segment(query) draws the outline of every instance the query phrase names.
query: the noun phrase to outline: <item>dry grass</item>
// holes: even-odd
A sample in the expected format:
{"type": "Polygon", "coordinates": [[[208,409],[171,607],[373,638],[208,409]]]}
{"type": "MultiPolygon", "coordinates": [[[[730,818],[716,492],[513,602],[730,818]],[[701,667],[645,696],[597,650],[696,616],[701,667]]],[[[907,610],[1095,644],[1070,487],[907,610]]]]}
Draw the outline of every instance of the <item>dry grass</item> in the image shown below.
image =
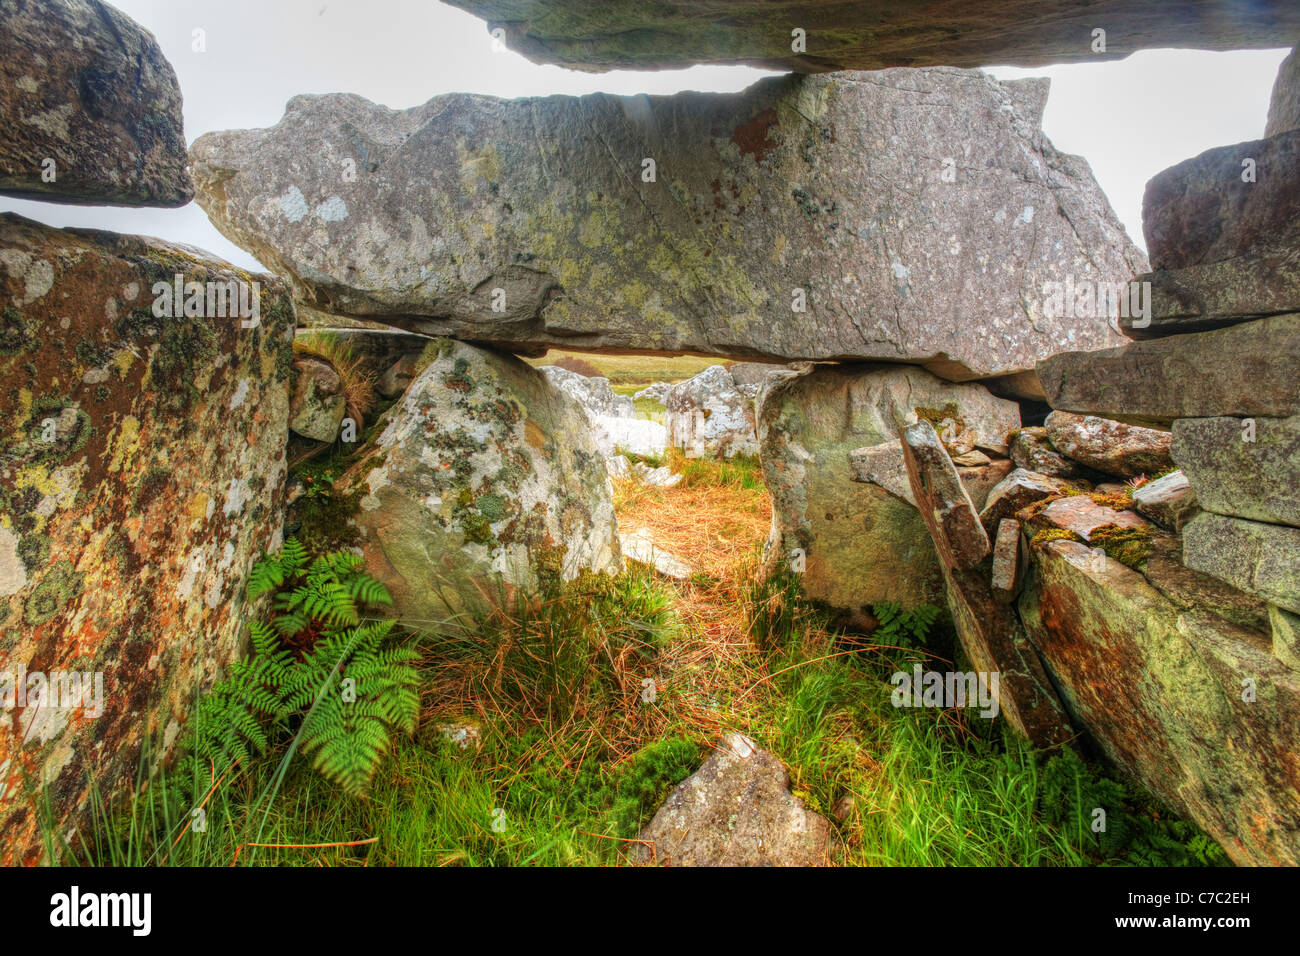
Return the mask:
{"type": "Polygon", "coordinates": [[[375,408],[378,401],[373,374],[366,369],[364,360],[354,354],[350,347],[337,336],[324,332],[301,332],[293,339],[293,350],[296,355],[312,356],[324,360],[332,366],[339,377],[346,402],[346,415],[358,423],[358,427],[375,408]]]}
{"type": "Polygon", "coordinates": [[[542,358],[525,358],[530,365],[537,366],[558,364],[562,358],[574,358],[593,366],[614,385],[627,384],[647,385],[659,381],[676,382],[692,377],[710,366],[718,364],[728,365],[733,364],[720,359],[691,356],[670,357],[651,355],[612,355],[551,350],[542,358]]]}

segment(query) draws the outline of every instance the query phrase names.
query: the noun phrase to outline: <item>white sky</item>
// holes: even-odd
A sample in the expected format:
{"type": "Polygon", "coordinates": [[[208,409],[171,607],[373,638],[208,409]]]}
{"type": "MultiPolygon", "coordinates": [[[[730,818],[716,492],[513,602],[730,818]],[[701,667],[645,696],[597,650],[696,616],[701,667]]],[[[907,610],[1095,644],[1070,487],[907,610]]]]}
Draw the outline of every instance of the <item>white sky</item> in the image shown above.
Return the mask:
{"type": "MultiPolygon", "coordinates": [[[[417,105],[440,93],[463,91],[508,97],[603,91],[618,94],[740,90],[765,74],[749,68],[706,66],[677,71],[588,74],[532,63],[511,52],[493,52],[484,21],[433,0],[112,0],[113,4],[153,32],[176,71],[184,99],[185,132],[190,142],[209,130],[271,126],[279,120],[289,97],[301,93],[352,92],[397,109],[417,105]],[[206,30],[206,53],[192,51],[193,30],[206,30]]],[[[1262,137],[1271,87],[1286,49],[1227,53],[1164,50],[1140,52],[1122,61],[1031,69],[993,68],[988,71],[1002,79],[1047,75],[1053,80],[1043,127],[1058,149],[1085,156],[1132,239],[1142,247],[1141,202],[1144,185],[1156,172],[1207,149],[1262,137]]],[[[255,260],[220,236],[196,203],[176,210],[65,206],[0,197],[0,211],[13,211],[56,226],[75,225],[146,234],[199,246],[244,267],[259,268],[255,260]]]]}

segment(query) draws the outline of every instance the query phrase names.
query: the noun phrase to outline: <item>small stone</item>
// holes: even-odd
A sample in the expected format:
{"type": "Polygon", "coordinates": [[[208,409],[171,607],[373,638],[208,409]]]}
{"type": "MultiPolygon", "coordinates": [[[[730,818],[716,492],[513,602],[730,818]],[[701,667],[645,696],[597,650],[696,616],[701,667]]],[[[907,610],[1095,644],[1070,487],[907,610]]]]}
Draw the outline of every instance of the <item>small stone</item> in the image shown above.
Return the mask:
{"type": "Polygon", "coordinates": [[[1132,499],[1139,513],[1177,533],[1200,511],[1196,495],[1183,471],[1177,470],[1138,487],[1132,493],[1132,499]]]}
{"type": "Polygon", "coordinates": [[[1026,507],[1052,495],[1060,493],[1070,485],[1064,481],[1022,468],[1017,468],[991,489],[979,517],[988,534],[996,534],[1002,520],[1013,516],[1026,507]]]}
{"type": "Polygon", "coordinates": [[[1035,426],[1022,428],[1015,432],[1010,443],[1010,456],[1017,468],[1055,478],[1084,478],[1088,473],[1077,464],[1065,458],[1051,445],[1045,428],[1035,426]]]}
{"type": "Polygon", "coordinates": [[[1021,581],[1021,538],[1019,521],[1007,517],[1000,522],[993,550],[991,585],[995,599],[1003,603],[1009,603],[1014,600],[1020,591],[1021,581]]]}

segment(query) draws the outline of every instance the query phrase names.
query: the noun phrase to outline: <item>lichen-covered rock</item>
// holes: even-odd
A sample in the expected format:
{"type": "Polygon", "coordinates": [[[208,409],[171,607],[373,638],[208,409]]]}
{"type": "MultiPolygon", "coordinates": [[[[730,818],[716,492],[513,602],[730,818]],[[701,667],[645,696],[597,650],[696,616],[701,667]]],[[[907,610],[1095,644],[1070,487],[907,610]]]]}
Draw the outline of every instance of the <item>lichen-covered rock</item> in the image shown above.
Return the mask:
{"type": "Polygon", "coordinates": [[[1196,493],[1201,507],[1212,512],[1259,521],[1300,526],[1300,415],[1284,419],[1257,418],[1245,428],[1241,419],[1228,417],[1184,419],[1174,422],[1172,454],[1196,493]]]}
{"type": "Polygon", "coordinates": [[[805,594],[856,616],[878,601],[893,601],[906,607],[943,601],[943,586],[933,545],[915,506],[885,487],[858,482],[849,454],[858,449],[895,440],[901,427],[918,421],[918,415],[961,418],[983,444],[997,445],[1020,423],[1017,404],[991,396],[982,385],[948,383],[919,368],[878,364],[809,367],[767,385],[758,402],[760,457],[773,506],[772,528],[766,547],[767,570],[797,569],[805,594]]]}
{"type": "Polygon", "coordinates": [[[976,566],[990,553],[990,540],[979,520],[976,509],[962,485],[958,473],[930,421],[923,420],[905,428],[902,434],[901,446],[914,499],[918,509],[925,518],[941,563],[948,568],[967,570],[976,566]]]}
{"type": "Polygon", "coordinates": [[[722,366],[715,365],[676,385],[668,391],[663,400],[667,410],[665,418],[669,444],[684,451],[687,457],[710,458],[730,458],[739,455],[756,455],[758,450],[753,399],[741,392],[730,372],[722,366]]]}
{"type": "Polygon", "coordinates": [[[1060,479],[1082,478],[1090,473],[1087,469],[1068,459],[1053,447],[1045,427],[1033,426],[1019,429],[1012,435],[1009,447],[1009,454],[1016,468],[1060,479]]]}
{"type": "Polygon", "coordinates": [[[789,777],[778,758],[760,749],[749,738],[733,733],[719,741],[715,751],[698,771],[675,788],[641,835],[632,858],[667,866],[823,866],[829,862],[831,831],[828,819],[806,808],[801,800],[789,792],[789,777]]]}
{"type": "Polygon", "coordinates": [[[0,550],[0,674],[100,674],[99,712],[33,703],[0,711],[0,860],[32,863],[40,856],[39,803],[48,797],[61,833],[82,824],[91,781],[106,799],[118,797],[136,780],[143,743],[172,745],[197,693],[231,660],[243,636],[246,579],[251,563],[278,544],[281,523],[294,309],[283,283],[160,241],[101,232],[53,229],[8,213],[0,217],[0,380],[0,550]],[[260,284],[257,324],[249,328],[241,318],[156,317],[154,283],[171,286],[177,273],[187,282],[260,284]]]}
{"type": "Polygon", "coordinates": [[[1221,50],[1288,46],[1300,31],[1300,14],[1285,0],[1226,5],[1216,0],[1157,0],[1136,5],[1122,0],[1092,0],[1083,11],[1070,0],[986,0],[972,5],[930,0],[908,2],[820,0],[682,0],[653,4],[630,0],[448,0],[502,30],[507,45],[534,61],[587,70],[682,68],[696,63],[745,63],[783,71],[806,72],[943,65],[973,67],[994,64],[1033,66],[1121,57],[1143,48],[1185,47],[1221,50]],[[1098,24],[1105,26],[1105,46],[1098,48],[1092,31],[1098,24]]]}
{"type": "Polygon", "coordinates": [[[1070,459],[1109,475],[1124,477],[1161,474],[1174,468],[1169,451],[1173,436],[1168,432],[1140,427],[1090,415],[1079,415],[1062,411],[1053,411],[1046,419],[1044,427],[1053,448],[1070,459]]]}
{"type": "Polygon", "coordinates": [[[346,408],[346,397],[342,392],[342,385],[338,374],[328,362],[312,358],[299,358],[295,360],[296,382],[290,405],[290,429],[297,434],[312,441],[333,442],[338,436],[346,408]]]}
{"type": "Polygon", "coordinates": [[[651,457],[663,455],[668,446],[668,431],[664,425],[652,420],[622,417],[596,416],[592,421],[592,433],[599,448],[607,458],[621,451],[651,457]]]}
{"type": "Polygon", "coordinates": [[[1184,559],[1188,567],[1213,576],[1243,591],[1255,595],[1294,613],[1300,613],[1300,528],[1251,521],[1204,512],[1188,523],[1183,532],[1184,559]]]}
{"type": "Polygon", "coordinates": [[[1271,137],[1300,128],[1300,46],[1291,52],[1282,62],[1272,91],[1264,136],[1271,137]]]}
{"type": "Polygon", "coordinates": [[[1055,539],[1031,547],[1035,568],[1018,603],[1023,621],[1070,713],[1084,726],[1108,758],[1179,812],[1197,822],[1241,865],[1300,865],[1300,723],[1294,719],[1300,704],[1298,674],[1272,655],[1266,635],[1236,625],[1204,609],[1204,601],[1183,609],[1161,594],[1138,572],[1117,561],[1098,561],[1085,544],[1055,539]]]}
{"type": "Polygon", "coordinates": [[[1176,470],[1153,481],[1148,482],[1133,490],[1132,499],[1137,510],[1145,516],[1174,532],[1180,531],[1200,510],[1196,494],[1183,470],[1176,470]]]}
{"type": "Polygon", "coordinates": [[[580,403],[591,417],[632,418],[636,415],[632,398],[615,394],[608,378],[584,376],[559,366],[539,366],[538,371],[544,374],[552,385],[564,391],[580,403]]]}
{"type": "Polygon", "coordinates": [[[1248,417],[1261,416],[1286,417],[1300,413],[1300,389],[1296,389],[1296,369],[1300,367],[1300,314],[1287,314],[1209,331],[1136,342],[1119,348],[1088,352],[1062,353],[1040,362],[1037,372],[1052,408],[1140,424],[1170,426],[1175,419],[1225,416],[1248,417]]]}
{"type": "Polygon", "coordinates": [[[882,359],[921,363],[955,380],[1022,371],[1063,348],[1097,349],[1124,341],[1103,319],[1054,318],[1044,283],[1123,282],[1147,268],[1082,160],[1056,152],[1040,130],[1041,97],[978,72],[937,69],[763,79],[742,93],[620,97],[604,95],[506,100],[467,94],[440,95],[422,106],[396,112],[352,95],[297,96],[272,129],[208,133],[190,151],[201,205],[224,235],[291,279],[306,302],[353,315],[382,316],[403,327],[540,355],[547,346],[594,351],[652,351],[760,359],[882,359]]]}
{"type": "Polygon", "coordinates": [[[357,498],[356,521],[368,570],[389,588],[398,618],[427,622],[447,617],[449,604],[459,609],[473,603],[481,587],[490,593],[500,585],[529,588],[575,577],[580,571],[615,572],[622,566],[609,480],[603,458],[592,437],[586,414],[576,401],[550,385],[544,375],[517,359],[444,339],[432,351],[430,364],[416,377],[371,448],[336,484],[336,491],[357,498]]]}
{"type": "Polygon", "coordinates": [[[8,0],[0,5],[0,113],[5,119],[0,135],[0,193],[55,202],[98,205],[179,206],[191,201],[194,187],[188,175],[180,93],[174,72],[152,35],[108,3],[97,0],[8,0]]]}

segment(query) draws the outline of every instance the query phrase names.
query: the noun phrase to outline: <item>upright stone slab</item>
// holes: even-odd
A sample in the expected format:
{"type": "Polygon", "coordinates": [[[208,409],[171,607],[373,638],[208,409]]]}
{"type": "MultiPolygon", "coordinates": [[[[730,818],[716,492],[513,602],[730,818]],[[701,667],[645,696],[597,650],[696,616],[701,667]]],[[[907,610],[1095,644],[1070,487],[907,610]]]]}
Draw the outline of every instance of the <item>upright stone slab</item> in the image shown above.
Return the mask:
{"type": "Polygon", "coordinates": [[[1272,91],[1264,136],[1272,137],[1300,128],[1300,48],[1295,48],[1282,62],[1272,91]]]}
{"type": "Polygon", "coordinates": [[[930,532],[941,562],[946,568],[968,570],[976,566],[989,555],[991,546],[988,536],[980,522],[975,508],[962,485],[956,469],[933,427],[928,421],[923,420],[903,430],[901,445],[914,500],[930,532]]]}
{"type": "Polygon", "coordinates": [[[1184,558],[1188,567],[1213,576],[1239,589],[1258,596],[1293,613],[1300,613],[1300,528],[1243,520],[1206,512],[1191,521],[1184,530],[1184,558]]]}
{"type": "Polygon", "coordinates": [[[1172,454],[1194,489],[1201,507],[1215,513],[1264,522],[1300,526],[1300,415],[1284,419],[1260,418],[1248,422],[1232,417],[1185,419],[1174,422],[1172,454]]]}
{"type": "Polygon", "coordinates": [[[368,570],[388,587],[398,618],[426,623],[499,596],[511,587],[530,589],[575,577],[582,571],[617,572],[622,566],[610,481],[586,413],[576,400],[552,386],[544,375],[516,358],[442,339],[389,418],[373,446],[336,484],[336,491],[357,500],[356,522],[368,570]]]}
{"type": "Polygon", "coordinates": [[[0,7],[0,148],[0,193],[51,202],[137,206],[181,206],[193,197],[193,185],[186,170],[187,158],[179,90],[174,72],[152,35],[108,3],[95,0],[7,0],[0,7]]]}
{"type": "Polygon", "coordinates": [[[41,857],[40,809],[48,799],[60,834],[88,825],[86,802],[92,781],[106,800],[122,796],[137,778],[144,743],[158,759],[175,740],[197,693],[213,681],[237,652],[250,611],[244,595],[249,568],[280,539],[294,311],[287,289],[272,276],[254,276],[192,250],[145,238],[47,227],[6,213],[0,216],[0,377],[8,386],[0,391],[0,674],[98,674],[99,703],[90,710],[30,699],[0,712],[0,862],[34,863],[41,857]],[[171,292],[176,275],[206,290],[233,281],[257,307],[257,322],[234,317],[157,316],[155,282],[171,292]]]}
{"type": "Polygon", "coordinates": [[[849,454],[864,446],[880,445],[896,438],[899,423],[914,423],[920,414],[952,413],[975,433],[976,441],[989,447],[1005,442],[1005,434],[1019,425],[1019,406],[989,394],[981,384],[950,384],[918,368],[879,364],[814,367],[768,385],[760,397],[758,433],[764,477],[773,503],[772,529],[765,552],[768,571],[796,568],[806,595],[865,619],[871,604],[888,600],[907,607],[943,601],[942,581],[931,540],[915,507],[893,489],[858,482],[849,454]]]}
{"type": "Polygon", "coordinates": [[[621,97],[599,95],[508,100],[456,93],[398,112],[351,95],[297,96],[273,128],[206,134],[190,153],[202,206],[222,233],[291,279],[304,300],[335,312],[380,317],[409,329],[535,354],[547,348],[675,353],[781,360],[887,360],[922,364],[953,381],[1015,373],[1064,348],[1098,349],[1124,341],[1103,319],[1054,318],[1045,283],[1124,282],[1147,268],[1083,161],[1053,150],[1039,128],[1046,87],[1003,84],[978,71],[912,70],[763,79],[741,93],[621,97]]]}

